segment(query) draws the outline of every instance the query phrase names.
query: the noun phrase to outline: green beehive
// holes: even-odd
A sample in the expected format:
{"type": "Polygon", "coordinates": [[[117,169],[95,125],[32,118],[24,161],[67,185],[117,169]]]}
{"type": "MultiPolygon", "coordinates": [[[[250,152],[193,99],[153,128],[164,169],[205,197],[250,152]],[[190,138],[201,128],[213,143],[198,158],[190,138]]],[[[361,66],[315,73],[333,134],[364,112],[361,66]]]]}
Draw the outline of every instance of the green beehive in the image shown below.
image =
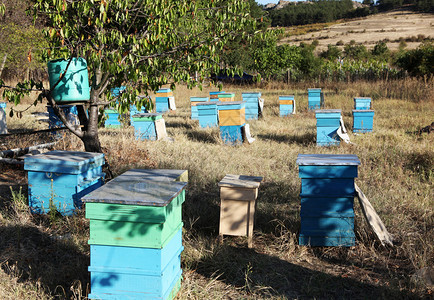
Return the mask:
{"type": "Polygon", "coordinates": [[[90,235],[89,244],[98,245],[125,246],[129,247],[162,248],[182,227],[182,204],[185,199],[185,192],[186,182],[172,181],[175,179],[159,180],[149,180],[146,175],[138,173],[136,174],[127,172],[116,178],[101,188],[89,194],[81,200],[86,203],[86,218],[90,218],[90,235]]]}

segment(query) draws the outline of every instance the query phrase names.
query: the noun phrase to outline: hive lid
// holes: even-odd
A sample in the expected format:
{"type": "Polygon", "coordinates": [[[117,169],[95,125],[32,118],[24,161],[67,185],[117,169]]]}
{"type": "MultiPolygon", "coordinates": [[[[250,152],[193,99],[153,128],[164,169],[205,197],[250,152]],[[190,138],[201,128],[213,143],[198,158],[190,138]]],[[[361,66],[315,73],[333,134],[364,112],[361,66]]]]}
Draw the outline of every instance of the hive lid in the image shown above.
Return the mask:
{"type": "Polygon", "coordinates": [[[315,113],[341,113],[341,109],[321,109],[319,110],[315,110],[315,113]]]}
{"type": "Polygon", "coordinates": [[[350,154],[298,154],[296,162],[297,165],[360,165],[360,161],[356,155],[350,154]]]}
{"type": "Polygon", "coordinates": [[[202,102],[207,101],[210,99],[207,97],[190,97],[190,101],[193,102],[202,102]]]}
{"type": "Polygon", "coordinates": [[[283,98],[292,98],[287,100],[292,100],[293,100],[294,96],[295,95],[281,95],[283,96],[279,96],[279,99],[286,100],[286,99],[283,98]]]}
{"type": "Polygon", "coordinates": [[[363,109],[365,110],[361,109],[354,109],[352,110],[353,114],[355,112],[374,112],[374,110],[368,109],[363,109]]]}
{"type": "Polygon", "coordinates": [[[197,103],[196,106],[200,106],[211,105],[216,105],[220,102],[216,101],[211,101],[209,102],[197,103]]]}
{"type": "Polygon", "coordinates": [[[132,117],[136,118],[140,118],[155,117],[162,116],[162,113],[136,113],[138,114],[134,114],[132,117]]]}
{"type": "Polygon", "coordinates": [[[225,91],[210,91],[209,94],[212,95],[217,95],[223,93],[225,93],[225,91]]]}
{"type": "Polygon", "coordinates": [[[218,186],[221,187],[231,187],[252,188],[258,188],[263,179],[263,177],[250,176],[242,175],[238,175],[228,174],[219,182],[218,186]]]}
{"type": "Polygon", "coordinates": [[[369,97],[354,97],[354,100],[371,100],[371,98],[369,97]]]}
{"type": "Polygon", "coordinates": [[[121,204],[147,206],[156,206],[161,207],[166,206],[184,190],[187,184],[186,182],[170,181],[150,180],[145,178],[141,178],[139,174],[136,176],[132,173],[125,175],[125,173],[108,183],[85,196],[81,199],[83,202],[121,204]]]}
{"type": "Polygon", "coordinates": [[[163,88],[165,89],[161,89],[156,92],[157,93],[164,93],[171,92],[171,89],[167,88],[163,88]]]}
{"type": "Polygon", "coordinates": [[[216,104],[220,106],[227,105],[238,105],[246,102],[242,101],[230,101],[228,102],[219,102],[216,104]]]}
{"type": "Polygon", "coordinates": [[[308,88],[308,91],[321,91],[321,88],[308,88]]]}
{"type": "Polygon", "coordinates": [[[142,180],[161,181],[165,181],[167,182],[172,181],[176,181],[179,179],[183,179],[184,177],[188,177],[188,170],[166,169],[132,169],[113,179],[112,181],[124,181],[129,179],[132,180],[142,180]]]}
{"type": "Polygon", "coordinates": [[[74,151],[68,151],[56,150],[31,156],[24,159],[24,170],[64,173],[78,174],[87,169],[101,166],[104,162],[104,156],[102,153],[98,153],[74,151]]]}

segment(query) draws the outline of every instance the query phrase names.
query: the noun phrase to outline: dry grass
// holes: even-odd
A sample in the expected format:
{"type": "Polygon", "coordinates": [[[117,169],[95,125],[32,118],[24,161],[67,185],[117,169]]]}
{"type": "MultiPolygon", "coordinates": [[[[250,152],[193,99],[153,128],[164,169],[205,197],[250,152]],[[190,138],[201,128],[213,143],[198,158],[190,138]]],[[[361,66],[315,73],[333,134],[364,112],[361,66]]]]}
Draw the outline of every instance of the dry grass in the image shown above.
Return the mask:
{"type": "MultiPolygon", "coordinates": [[[[243,91],[260,90],[265,100],[265,118],[249,122],[256,141],[252,144],[233,147],[225,145],[220,141],[218,129],[200,129],[196,121],[190,120],[189,96],[206,96],[211,89],[190,91],[181,85],[174,91],[178,110],[165,116],[167,131],[174,141],[134,141],[131,128],[119,130],[101,130],[101,140],[114,173],[119,174],[130,168],[172,168],[189,170],[189,182],[186,201],[183,207],[184,232],[183,237],[185,250],[182,255],[184,279],[178,299],[262,299],[327,298],[408,298],[431,297],[433,289],[411,276],[419,269],[433,266],[433,202],[434,134],[415,135],[416,130],[431,123],[434,111],[433,100],[416,101],[382,96],[381,89],[386,83],[358,83],[354,84],[326,86],[326,108],[341,108],[347,128],[351,128],[351,112],[354,96],[368,96],[370,90],[381,93],[372,101],[375,113],[373,134],[349,135],[355,144],[329,148],[320,148],[315,145],[315,116],[306,110],[307,102],[306,85],[288,87],[280,84],[254,87],[225,86],[224,90],[234,92],[239,100],[243,91]],[[385,249],[376,241],[362,217],[359,205],[355,205],[357,242],[354,248],[313,248],[298,246],[300,181],[295,160],[298,153],[342,153],[357,154],[361,161],[357,183],[369,198],[395,239],[395,247],[385,249]],[[222,245],[218,241],[219,195],[217,184],[228,173],[262,176],[266,178],[259,192],[253,249],[247,249],[245,237],[226,237],[222,245]],[[294,94],[297,104],[297,114],[287,118],[278,117],[278,95],[294,94]]],[[[29,215],[25,206],[14,204],[9,195],[2,198],[0,225],[1,298],[34,299],[54,297],[65,298],[85,297],[89,284],[88,266],[89,250],[87,243],[88,224],[82,213],[73,218],[52,218],[29,215]]],[[[63,149],[82,149],[76,138],[66,137],[59,147],[63,149]]],[[[4,172],[23,172],[2,166],[4,172]]],[[[390,83],[390,90],[396,92],[399,88],[390,83]]]]}

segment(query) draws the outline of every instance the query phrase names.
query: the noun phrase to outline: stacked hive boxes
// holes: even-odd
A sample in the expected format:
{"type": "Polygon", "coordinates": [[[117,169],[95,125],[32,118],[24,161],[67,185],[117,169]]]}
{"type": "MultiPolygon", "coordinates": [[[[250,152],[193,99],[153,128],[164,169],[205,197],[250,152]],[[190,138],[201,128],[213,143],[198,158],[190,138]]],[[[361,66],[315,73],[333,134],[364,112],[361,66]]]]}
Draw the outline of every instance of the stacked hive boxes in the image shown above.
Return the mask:
{"type": "Polygon", "coordinates": [[[156,92],[156,112],[159,113],[164,113],[168,111],[169,109],[169,98],[173,98],[173,94],[171,90],[172,89],[161,89],[156,92]]]}
{"type": "Polygon", "coordinates": [[[199,119],[198,114],[197,104],[200,103],[207,102],[209,99],[206,97],[190,97],[191,109],[191,119],[193,120],[197,120],[199,119]]]}
{"type": "Polygon", "coordinates": [[[24,161],[24,169],[28,171],[29,201],[29,205],[33,213],[46,213],[54,208],[63,215],[72,215],[76,208],[81,208],[81,197],[85,195],[99,187],[103,184],[104,176],[102,169],[104,158],[103,154],[98,153],[59,151],[53,151],[26,157],[24,161]]]}
{"type": "Polygon", "coordinates": [[[355,243],[354,224],[354,212],[353,205],[355,193],[354,178],[357,177],[357,167],[361,163],[356,155],[308,154],[299,154],[296,162],[299,166],[299,176],[301,179],[301,210],[300,214],[301,218],[301,227],[299,241],[300,245],[323,246],[353,246],[355,243]]]}
{"type": "MultiPolygon", "coordinates": [[[[64,113],[66,118],[71,124],[76,125],[78,124],[78,114],[77,107],[72,105],[59,105],[59,107],[63,112],[64,113]]],[[[57,128],[64,127],[64,125],[62,121],[56,116],[52,107],[53,106],[47,106],[47,110],[49,114],[49,129],[53,129],[57,128]]]]}
{"type": "Polygon", "coordinates": [[[199,124],[201,128],[211,127],[215,127],[219,125],[218,124],[217,101],[214,101],[210,102],[202,102],[197,104],[196,107],[198,112],[198,116],[199,124]]]}
{"type": "Polygon", "coordinates": [[[239,101],[234,101],[230,102],[220,102],[217,104],[218,108],[219,121],[220,133],[222,139],[225,143],[234,145],[238,144],[242,144],[243,141],[242,128],[245,124],[245,102],[239,101]]]}
{"type": "Polygon", "coordinates": [[[341,111],[340,109],[331,109],[327,110],[317,110],[315,111],[317,123],[317,146],[324,146],[339,145],[340,139],[337,133],[338,128],[340,127],[341,111]]]}
{"type": "Polygon", "coordinates": [[[132,116],[132,124],[134,127],[134,135],[137,140],[157,140],[157,132],[155,122],[163,118],[161,113],[140,113],[132,116]]]}
{"type": "Polygon", "coordinates": [[[261,93],[259,92],[245,92],[247,93],[242,93],[242,101],[246,101],[246,120],[258,119],[259,113],[259,98],[261,97],[261,93]]]}
{"type": "Polygon", "coordinates": [[[210,93],[209,91],[210,99],[215,99],[210,101],[217,101],[218,99],[218,94],[225,93],[224,91],[211,91],[210,93]]]}
{"type": "Polygon", "coordinates": [[[8,105],[4,102],[0,102],[0,134],[7,134],[7,130],[6,113],[6,105],[8,105]]]}
{"type": "Polygon", "coordinates": [[[371,98],[367,98],[363,97],[364,98],[354,98],[354,110],[352,111],[353,115],[353,132],[373,132],[373,124],[374,110],[371,110],[371,98]]]}
{"type": "Polygon", "coordinates": [[[219,233],[222,237],[223,235],[244,236],[248,236],[248,246],[252,247],[253,230],[254,224],[256,201],[258,194],[258,189],[263,178],[261,177],[246,176],[242,175],[234,175],[228,174],[219,182],[221,203],[219,233]]]}
{"type": "Polygon", "coordinates": [[[295,109],[295,102],[294,97],[293,95],[289,95],[287,96],[279,96],[279,107],[280,115],[281,117],[290,115],[294,113],[295,109]]]}
{"type": "Polygon", "coordinates": [[[130,170],[111,181],[106,185],[83,198],[86,205],[86,217],[90,219],[90,253],[91,293],[88,297],[92,299],[173,299],[179,290],[181,283],[181,254],[183,250],[182,241],[182,204],[185,199],[185,188],[187,183],[173,180],[186,180],[186,170],[130,170]]]}
{"type": "Polygon", "coordinates": [[[309,88],[308,91],[308,107],[310,110],[319,109],[323,107],[324,105],[324,100],[323,93],[320,88],[309,88]]]}
{"type": "Polygon", "coordinates": [[[218,101],[223,102],[227,102],[234,101],[235,99],[235,94],[233,93],[219,93],[218,96],[218,101]]]}

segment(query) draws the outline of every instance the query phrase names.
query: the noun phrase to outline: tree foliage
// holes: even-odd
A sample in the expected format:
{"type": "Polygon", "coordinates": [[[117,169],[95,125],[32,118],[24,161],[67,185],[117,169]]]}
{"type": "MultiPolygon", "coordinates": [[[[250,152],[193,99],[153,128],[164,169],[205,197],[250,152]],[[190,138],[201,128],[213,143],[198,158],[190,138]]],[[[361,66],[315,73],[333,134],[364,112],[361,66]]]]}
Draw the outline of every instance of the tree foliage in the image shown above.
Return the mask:
{"type": "Polygon", "coordinates": [[[66,119],[52,99],[50,89],[45,89],[43,95],[53,107],[54,111],[70,130],[83,140],[86,151],[101,151],[97,132],[98,107],[104,94],[110,95],[109,89],[123,85],[128,88],[116,102],[116,108],[121,112],[128,111],[130,104],[141,104],[138,99],[139,93],[146,94],[168,84],[173,88],[175,83],[184,82],[190,87],[201,83],[192,80],[192,75],[198,74],[201,79],[218,70],[220,59],[219,54],[225,45],[236,37],[245,33],[245,27],[255,32],[256,22],[249,13],[249,3],[242,0],[106,0],[79,0],[75,1],[57,0],[36,0],[33,9],[35,17],[46,20],[48,27],[44,32],[48,47],[44,53],[46,59],[81,57],[86,59],[88,66],[91,90],[91,97],[89,105],[89,114],[84,114],[84,110],[79,110],[79,114],[82,130],[75,129],[66,119]]]}

